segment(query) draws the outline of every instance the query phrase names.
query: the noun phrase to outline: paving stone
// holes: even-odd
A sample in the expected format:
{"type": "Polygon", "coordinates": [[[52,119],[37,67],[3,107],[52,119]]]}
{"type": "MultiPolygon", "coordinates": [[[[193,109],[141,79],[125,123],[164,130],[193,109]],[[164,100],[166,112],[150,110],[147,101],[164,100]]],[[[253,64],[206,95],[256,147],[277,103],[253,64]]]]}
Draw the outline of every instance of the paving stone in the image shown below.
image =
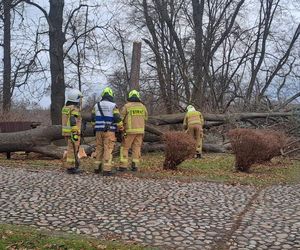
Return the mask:
{"type": "Polygon", "coordinates": [[[41,171],[33,172],[22,169],[0,167],[0,222],[31,225],[41,229],[59,230],[81,234],[86,234],[96,237],[113,236],[130,241],[134,241],[163,249],[211,249],[221,242],[230,249],[300,249],[300,200],[299,193],[300,185],[288,186],[273,186],[261,190],[256,200],[245,210],[246,206],[257,190],[249,186],[234,186],[214,183],[198,182],[185,183],[169,180],[152,180],[146,179],[114,177],[104,178],[90,174],[74,176],[57,171],[41,171]]]}

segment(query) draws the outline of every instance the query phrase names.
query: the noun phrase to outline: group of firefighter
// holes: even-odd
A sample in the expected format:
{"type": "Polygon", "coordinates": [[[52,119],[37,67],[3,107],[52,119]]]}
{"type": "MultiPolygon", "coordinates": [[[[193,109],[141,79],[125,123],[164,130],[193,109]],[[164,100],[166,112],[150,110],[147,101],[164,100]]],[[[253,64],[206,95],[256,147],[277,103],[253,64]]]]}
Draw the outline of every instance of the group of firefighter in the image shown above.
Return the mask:
{"type": "MultiPolygon", "coordinates": [[[[141,101],[140,93],[136,90],[131,90],[128,95],[127,102],[119,111],[114,99],[114,92],[110,87],[106,87],[102,92],[101,97],[101,101],[97,102],[92,111],[92,123],[96,138],[96,146],[95,173],[105,176],[110,176],[116,173],[113,169],[112,156],[116,140],[116,134],[121,135],[120,159],[120,163],[117,170],[121,172],[133,171],[137,171],[141,158],[141,151],[145,130],[145,124],[148,118],[148,114],[147,109],[141,101]],[[132,160],[129,168],[129,161],[128,152],[130,148],[132,151],[132,160]]],[[[76,174],[81,172],[79,167],[78,154],[80,143],[82,119],[81,114],[82,93],[77,89],[71,89],[67,95],[66,103],[62,110],[62,135],[66,138],[67,144],[67,149],[66,160],[64,164],[67,172],[71,174],[76,174]]],[[[196,140],[196,158],[202,158],[203,129],[204,121],[202,114],[191,105],[188,105],[183,124],[186,131],[189,134],[196,140]]]]}

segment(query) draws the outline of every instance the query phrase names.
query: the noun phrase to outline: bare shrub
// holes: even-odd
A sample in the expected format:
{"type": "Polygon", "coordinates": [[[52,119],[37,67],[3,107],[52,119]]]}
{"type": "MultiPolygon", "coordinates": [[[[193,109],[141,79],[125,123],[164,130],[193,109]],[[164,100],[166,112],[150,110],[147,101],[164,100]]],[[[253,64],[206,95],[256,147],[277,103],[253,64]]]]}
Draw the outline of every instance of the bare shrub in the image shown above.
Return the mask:
{"type": "Polygon", "coordinates": [[[243,129],[234,129],[230,130],[228,134],[236,160],[235,167],[237,171],[248,172],[250,168],[250,166],[256,163],[261,163],[265,162],[270,161],[273,157],[281,155],[281,150],[284,146],[286,142],[286,138],[284,134],[280,132],[273,131],[267,130],[243,129]]]}
{"type": "Polygon", "coordinates": [[[164,169],[167,169],[176,170],[178,165],[185,160],[194,156],[196,151],[196,142],[191,136],[186,133],[182,132],[168,132],[164,134],[163,139],[165,143],[166,147],[165,148],[165,154],[164,169]]]}

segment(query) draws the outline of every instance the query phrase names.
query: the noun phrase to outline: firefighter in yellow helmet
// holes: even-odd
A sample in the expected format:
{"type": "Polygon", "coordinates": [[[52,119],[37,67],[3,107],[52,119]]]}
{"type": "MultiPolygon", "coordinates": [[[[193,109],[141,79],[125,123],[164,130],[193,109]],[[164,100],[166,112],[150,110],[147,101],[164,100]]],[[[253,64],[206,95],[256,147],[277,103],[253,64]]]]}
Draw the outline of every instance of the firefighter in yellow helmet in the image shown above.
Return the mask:
{"type": "Polygon", "coordinates": [[[65,163],[64,161],[64,165],[68,173],[72,174],[76,174],[81,172],[79,168],[79,161],[77,155],[79,149],[80,143],[81,124],[82,120],[80,112],[81,112],[81,105],[82,93],[77,89],[71,89],[67,95],[66,105],[62,109],[62,135],[66,138],[67,144],[67,158],[65,163]]]}
{"type": "Polygon", "coordinates": [[[103,91],[101,95],[102,97],[101,101],[96,104],[93,110],[93,123],[96,134],[96,150],[95,173],[102,173],[103,176],[109,176],[114,174],[112,171],[112,154],[114,147],[116,139],[115,132],[118,130],[123,130],[123,123],[119,111],[115,102],[114,101],[114,93],[110,87],[106,87],[103,91]]]}
{"type": "Polygon", "coordinates": [[[140,95],[138,91],[132,89],[128,96],[128,101],[121,110],[121,114],[123,121],[125,132],[121,146],[120,153],[120,164],[119,171],[126,171],[128,168],[128,152],[131,147],[132,149],[132,156],[131,171],[137,171],[141,156],[141,148],[143,140],[145,128],[145,122],[148,118],[148,113],[146,108],[140,99],[140,95]]]}
{"type": "Polygon", "coordinates": [[[188,105],[186,114],[185,115],[183,123],[184,127],[184,129],[186,129],[188,134],[189,134],[195,139],[197,143],[196,150],[196,157],[198,158],[202,158],[202,154],[203,136],[203,131],[204,119],[201,113],[202,112],[196,111],[196,110],[192,105],[188,105]]]}

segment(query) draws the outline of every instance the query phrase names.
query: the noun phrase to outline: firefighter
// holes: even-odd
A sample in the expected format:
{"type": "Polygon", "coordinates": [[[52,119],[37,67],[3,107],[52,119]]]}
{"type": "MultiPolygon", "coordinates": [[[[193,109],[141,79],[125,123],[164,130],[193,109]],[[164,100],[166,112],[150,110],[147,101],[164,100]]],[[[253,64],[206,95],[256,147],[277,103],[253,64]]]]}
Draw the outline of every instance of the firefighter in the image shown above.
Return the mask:
{"type": "Polygon", "coordinates": [[[102,173],[103,176],[110,176],[114,174],[112,171],[112,154],[114,147],[116,139],[115,134],[117,130],[123,130],[123,123],[119,111],[115,102],[114,101],[114,93],[110,87],[106,87],[103,91],[101,95],[102,97],[101,101],[96,104],[93,110],[93,122],[94,128],[96,135],[96,150],[95,173],[102,173]]]}
{"type": "Polygon", "coordinates": [[[132,149],[132,156],[131,171],[137,171],[141,156],[141,148],[143,140],[145,128],[145,122],[148,118],[148,113],[146,108],[140,99],[140,95],[137,90],[131,90],[128,96],[128,101],[121,110],[121,115],[123,119],[124,127],[125,131],[124,132],[123,140],[121,144],[120,155],[120,164],[119,171],[128,171],[128,152],[131,147],[132,149]]]}
{"type": "Polygon", "coordinates": [[[196,111],[196,110],[192,105],[188,105],[186,114],[185,115],[183,123],[184,127],[184,128],[187,132],[189,134],[196,140],[196,158],[202,158],[202,154],[203,136],[203,131],[204,119],[201,113],[202,112],[196,111]]]}
{"type": "Polygon", "coordinates": [[[79,149],[80,143],[81,124],[82,120],[80,112],[81,112],[81,107],[82,93],[77,89],[71,89],[67,95],[66,105],[62,109],[62,134],[65,138],[67,142],[67,158],[65,163],[64,161],[64,166],[67,170],[68,173],[72,174],[76,174],[81,172],[79,168],[79,162],[77,154],[79,149]]]}

